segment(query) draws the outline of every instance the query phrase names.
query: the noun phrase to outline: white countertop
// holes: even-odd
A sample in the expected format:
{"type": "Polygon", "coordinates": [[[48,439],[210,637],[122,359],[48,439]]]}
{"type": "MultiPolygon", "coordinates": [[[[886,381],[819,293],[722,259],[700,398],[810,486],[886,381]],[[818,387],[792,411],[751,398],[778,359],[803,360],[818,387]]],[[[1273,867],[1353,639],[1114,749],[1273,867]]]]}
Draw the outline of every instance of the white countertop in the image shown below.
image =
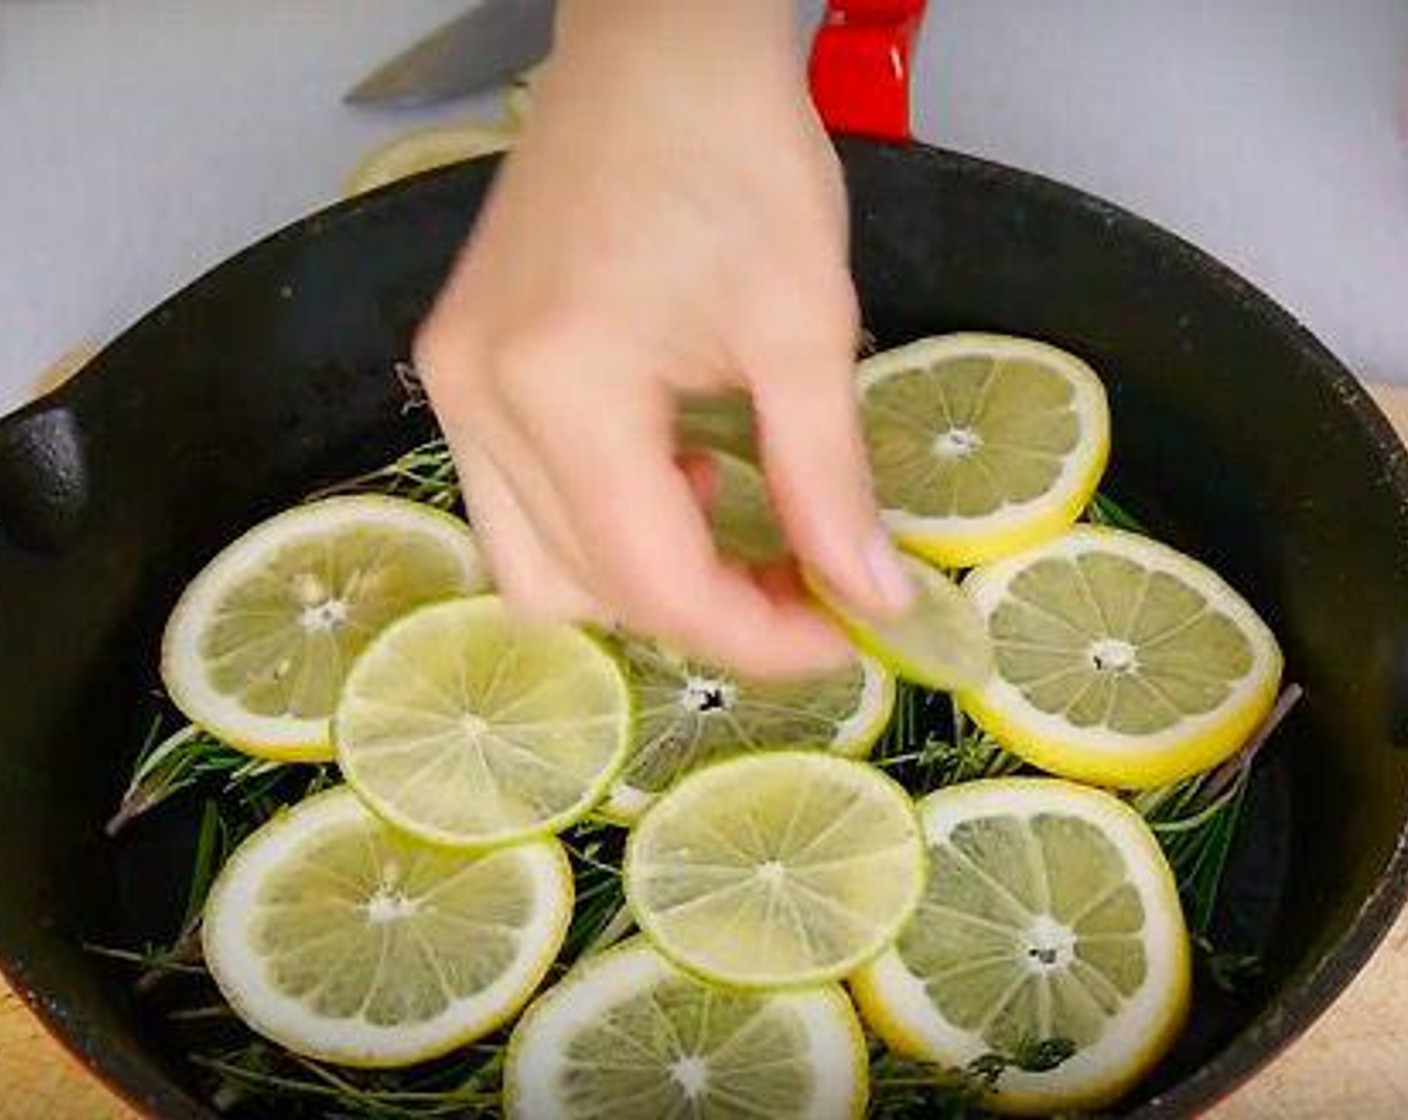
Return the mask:
{"type": "MultiPolygon", "coordinates": [[[[915,95],[921,137],[1059,177],[1144,213],[1215,253],[1283,301],[1366,379],[1408,381],[1408,10],[1401,0],[1182,0],[931,0],[915,95]]],[[[39,369],[76,344],[108,338],[165,295],[257,237],[335,198],[345,174],[370,145],[417,125],[464,115],[467,103],[406,114],[344,108],[339,94],[371,65],[464,7],[467,0],[231,0],[197,4],[184,0],[0,0],[0,412],[21,403],[39,369]]]]}

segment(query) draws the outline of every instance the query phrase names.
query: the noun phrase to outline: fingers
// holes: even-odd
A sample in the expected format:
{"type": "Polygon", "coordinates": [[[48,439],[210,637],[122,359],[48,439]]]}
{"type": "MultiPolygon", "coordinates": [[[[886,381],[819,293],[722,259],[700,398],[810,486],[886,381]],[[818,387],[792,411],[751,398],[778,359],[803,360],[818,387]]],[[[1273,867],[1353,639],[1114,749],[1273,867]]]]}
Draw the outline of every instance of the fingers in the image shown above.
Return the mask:
{"type": "Polygon", "coordinates": [[[855,606],[881,618],[903,612],[914,592],[877,514],[858,414],[854,382],[853,333],[824,327],[805,337],[784,338],[757,346],[746,357],[759,425],[763,464],[776,510],[799,557],[855,606]]]}
{"type": "Polygon", "coordinates": [[[710,510],[716,501],[719,483],[717,465],[712,455],[702,452],[689,451],[677,456],[677,462],[693,493],[696,503],[706,511],[710,510]]]}
{"type": "Polygon", "coordinates": [[[548,620],[580,620],[609,624],[609,616],[542,542],[494,462],[469,439],[459,439],[453,448],[470,520],[477,530],[500,591],[513,606],[532,617],[548,620]]]}
{"type": "Polygon", "coordinates": [[[532,416],[532,439],[572,516],[593,574],[592,586],[598,597],[611,603],[631,628],[660,638],[702,658],[729,665],[744,674],[762,676],[797,675],[844,663],[852,655],[842,637],[797,595],[772,595],[744,569],[724,564],[718,556],[689,478],[673,457],[671,401],[644,382],[623,382],[614,398],[602,400],[600,380],[582,376],[579,384],[591,385],[591,406],[566,384],[549,405],[540,401],[532,416]]]}

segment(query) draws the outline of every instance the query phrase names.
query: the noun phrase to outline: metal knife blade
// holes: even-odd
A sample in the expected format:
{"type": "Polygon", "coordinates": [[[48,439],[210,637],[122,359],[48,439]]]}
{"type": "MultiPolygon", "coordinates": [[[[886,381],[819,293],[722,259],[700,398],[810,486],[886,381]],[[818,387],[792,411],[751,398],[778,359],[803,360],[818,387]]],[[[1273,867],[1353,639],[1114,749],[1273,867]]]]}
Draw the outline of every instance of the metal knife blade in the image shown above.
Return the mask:
{"type": "Polygon", "coordinates": [[[554,0],[480,0],[471,10],[436,29],[405,51],[383,64],[344,95],[346,104],[386,107],[421,105],[449,100],[504,83],[545,57],[552,44],[554,0]]]}

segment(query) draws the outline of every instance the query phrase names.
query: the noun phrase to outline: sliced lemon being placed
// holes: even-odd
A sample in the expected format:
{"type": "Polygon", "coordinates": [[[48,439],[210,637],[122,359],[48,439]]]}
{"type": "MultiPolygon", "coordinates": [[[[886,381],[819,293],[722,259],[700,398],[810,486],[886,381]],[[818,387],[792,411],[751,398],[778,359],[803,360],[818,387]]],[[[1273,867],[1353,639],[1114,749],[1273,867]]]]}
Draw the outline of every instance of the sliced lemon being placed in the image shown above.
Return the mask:
{"type": "Polygon", "coordinates": [[[689,396],[680,401],[677,417],[677,432],[680,445],[686,449],[711,449],[720,451],[751,462],[756,462],[758,455],[756,421],[750,397],[744,393],[730,393],[716,396],[689,396]]]}
{"type": "Polygon", "coordinates": [[[923,902],[894,947],[851,978],[853,990],[866,1022],[899,1054],[955,1069],[987,1054],[1018,1055],[1039,1043],[1058,1042],[1071,1052],[1055,1068],[1039,1071],[1006,1068],[985,1105],[1001,1112],[1037,1115],[1100,1108],[1117,1101],[1158,1061],[1180,1031],[1190,999],[1189,948],[1175,882],[1154,837],[1138,814],[1112,795],[1057,779],[1011,778],[957,784],[929,795],[920,804],[933,867],[923,902]]]}
{"type": "Polygon", "coordinates": [[[1081,527],[1046,545],[973,571],[964,585],[986,621],[995,649],[995,672],[959,699],[972,717],[1006,747],[1041,769],[1107,787],[1142,788],[1170,783],[1215,765],[1237,750],[1272,708],[1283,661],[1275,638],[1253,609],[1214,572],[1187,556],[1143,536],[1106,528],[1081,527]]]}
{"type": "Polygon", "coordinates": [[[636,718],[629,759],[603,808],[606,815],[628,822],[637,818],[660,794],[685,775],[705,765],[735,755],[783,748],[812,747],[851,757],[863,757],[884,730],[894,706],[894,679],[874,658],[862,657],[853,665],[822,677],[797,681],[746,682],[729,673],[661,650],[656,644],[624,638],[618,648],[633,696],[636,718]]]}
{"type": "Polygon", "coordinates": [[[715,544],[720,552],[752,566],[778,563],[790,555],[790,546],[772,507],[762,472],[749,462],[724,452],[712,451],[710,455],[714,471],[714,492],[710,510],[710,524],[715,544]]]}
{"type": "Polygon", "coordinates": [[[347,779],[373,810],[394,825],[430,842],[461,846],[493,846],[560,829],[585,816],[605,793],[626,756],[630,741],[631,707],[627,685],[615,659],[595,640],[569,625],[531,625],[516,618],[496,595],[427,606],[392,625],[365,651],[349,673],[336,711],[334,732],[338,762],[347,779]]]}
{"type": "Polygon", "coordinates": [[[948,690],[975,685],[986,678],[991,669],[992,648],[983,620],[962,588],[942,572],[923,561],[902,555],[901,560],[915,588],[915,602],[902,617],[889,621],[874,621],[854,611],[819,578],[803,570],[809,588],[859,648],[878,659],[898,676],[931,689],[948,690]]]}
{"type": "Polygon", "coordinates": [[[1110,440],[1108,408],[1102,383],[1088,365],[1072,355],[1042,342],[1002,335],[963,333],[923,339],[864,359],[858,369],[862,419],[876,491],[887,524],[901,543],[946,568],[964,568],[1025,548],[1056,535],[1078,519],[1095,490],[1107,460],[1110,440]]]}
{"type": "Polygon", "coordinates": [[[63,353],[35,379],[30,396],[36,397],[53,391],[66,383],[86,366],[99,352],[100,347],[90,344],[84,344],[63,353]]]}
{"type": "Polygon", "coordinates": [[[505,1072],[505,1113],[515,1120],[565,1120],[612,1117],[622,1120],[655,1120],[660,1117],[786,1117],[801,1120],[849,1120],[863,1115],[867,1098],[865,1043],[850,1002],[839,988],[829,985],[798,992],[751,993],[730,991],[704,984],[679,971],[649,945],[636,941],[590,962],[535,1002],[523,1015],[511,1038],[505,1072]]]}
{"type": "Polygon", "coordinates": [[[624,868],[625,893],[640,927],[665,955],[700,977],[731,987],[771,987],[812,984],[841,978],[889,945],[915,906],[923,888],[926,860],[913,805],[903,788],[870,765],[817,751],[782,751],[742,757],[712,765],[683,779],[647,812],[629,837],[624,868]]]}
{"type": "Polygon", "coordinates": [[[217,877],[206,904],[202,932],[205,963],[231,1006],[250,1027],[293,1052],[350,1066],[399,1066],[432,1058],[491,1032],[518,1011],[545,977],[563,942],[573,911],[571,870],[561,845],[551,838],[483,854],[454,853],[419,844],[395,832],[366,810],[350,790],[339,788],[307,800],[275,817],[241,844],[217,877]]]}
{"type": "Polygon", "coordinates": [[[476,122],[466,122],[461,124],[422,129],[393,139],[365,155],[350,174],[344,187],[344,197],[351,197],[428,170],[507,150],[515,141],[515,133],[507,129],[492,127],[476,122]]]}
{"type": "Polygon", "coordinates": [[[244,751],[277,760],[330,759],[329,720],[348,665],[379,631],[399,616],[430,601],[476,593],[487,584],[486,570],[471,530],[460,519],[402,499],[368,495],[325,499],[289,510],[257,525],[216,556],[188,586],[171,614],[163,640],[161,673],[172,701],[195,723],[244,751]]]}

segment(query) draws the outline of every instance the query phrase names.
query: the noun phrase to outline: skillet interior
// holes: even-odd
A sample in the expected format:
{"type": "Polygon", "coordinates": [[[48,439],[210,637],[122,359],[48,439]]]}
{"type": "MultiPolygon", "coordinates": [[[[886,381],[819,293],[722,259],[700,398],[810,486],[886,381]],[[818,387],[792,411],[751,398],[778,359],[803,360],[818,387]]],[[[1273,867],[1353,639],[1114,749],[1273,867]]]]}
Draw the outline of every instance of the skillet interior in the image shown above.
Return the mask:
{"type": "MultiPolygon", "coordinates": [[[[1107,379],[1115,424],[1111,488],[1162,536],[1208,560],[1264,612],[1287,646],[1291,674],[1308,692],[1258,774],[1249,820],[1233,862],[1226,939],[1264,951],[1265,977],[1233,999],[1202,990],[1190,1034],[1132,1107],[1149,1115],[1182,1114],[1222,1094],[1302,1029],[1357,969],[1392,920],[1405,887],[1403,831],[1408,808],[1408,645],[1408,482],[1402,448],[1352,378],[1312,338],[1263,296],[1185,244],[1122,211],[1044,180],[952,154],[851,142],[842,145],[852,192],[855,269],[867,323],[883,346],[950,329],[994,329],[1043,337],[1085,356],[1107,379]]],[[[285,230],[204,277],[119,338],[72,384],[0,425],[0,944],[5,971],[79,1054],[153,1114],[203,1116],[157,1027],[139,1011],[124,971],[83,952],[82,943],[128,944],[167,937],[181,905],[192,817],[160,813],[115,845],[101,836],[143,728],[161,624],[182,583],[239,529],[317,486],[377,464],[425,435],[427,417],[405,412],[394,371],[487,186],[493,162],[480,161],[353,201],[285,230]]]]}

